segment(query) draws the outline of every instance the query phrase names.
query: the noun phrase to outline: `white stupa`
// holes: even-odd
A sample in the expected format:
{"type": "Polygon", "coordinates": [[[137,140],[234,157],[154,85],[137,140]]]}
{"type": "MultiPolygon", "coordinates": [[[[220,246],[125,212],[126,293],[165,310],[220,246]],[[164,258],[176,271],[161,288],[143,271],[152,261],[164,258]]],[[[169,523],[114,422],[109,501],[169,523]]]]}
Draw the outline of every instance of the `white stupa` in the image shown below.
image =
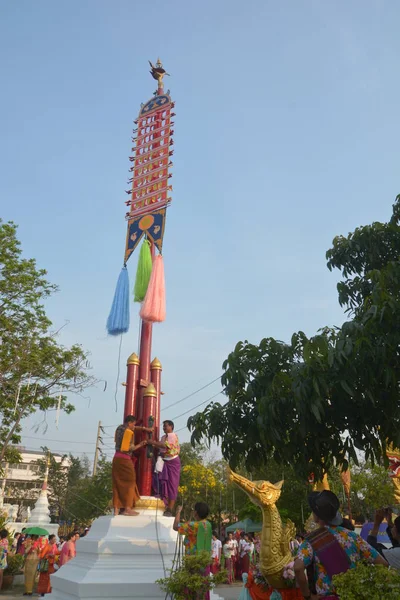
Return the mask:
{"type": "Polygon", "coordinates": [[[51,534],[57,534],[59,526],[59,524],[51,524],[49,505],[47,483],[48,485],[49,464],[48,460],[46,468],[45,475],[41,491],[33,509],[32,510],[28,521],[24,523],[16,522],[7,523],[6,526],[10,531],[19,532],[24,528],[39,527],[45,529],[51,534]]]}
{"type": "MultiPolygon", "coordinates": [[[[50,524],[51,520],[50,515],[47,486],[48,482],[49,466],[49,461],[47,461],[45,475],[41,491],[33,509],[30,515],[30,523],[36,523],[40,526],[44,526],[50,524]]],[[[28,526],[34,526],[33,524],[28,526]]]]}

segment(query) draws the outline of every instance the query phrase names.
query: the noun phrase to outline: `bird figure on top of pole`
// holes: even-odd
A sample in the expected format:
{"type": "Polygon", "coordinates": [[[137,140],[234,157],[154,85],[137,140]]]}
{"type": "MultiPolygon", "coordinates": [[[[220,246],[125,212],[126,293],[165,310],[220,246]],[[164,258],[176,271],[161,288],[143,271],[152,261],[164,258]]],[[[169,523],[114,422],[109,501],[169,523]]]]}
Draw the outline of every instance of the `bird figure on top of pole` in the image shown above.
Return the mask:
{"type": "Polygon", "coordinates": [[[165,70],[159,58],[158,59],[156,65],[154,66],[150,60],[148,61],[150,65],[151,69],[150,72],[153,78],[158,81],[159,87],[160,88],[164,87],[163,86],[163,78],[165,75],[170,76],[165,70]]]}

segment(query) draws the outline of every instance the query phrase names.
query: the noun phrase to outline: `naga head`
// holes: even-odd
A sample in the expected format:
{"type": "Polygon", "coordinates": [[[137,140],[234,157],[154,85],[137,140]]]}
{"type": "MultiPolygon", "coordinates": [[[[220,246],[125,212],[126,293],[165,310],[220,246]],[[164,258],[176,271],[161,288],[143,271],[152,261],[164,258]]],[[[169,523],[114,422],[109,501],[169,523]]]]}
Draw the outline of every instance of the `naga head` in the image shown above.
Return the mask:
{"type": "Polygon", "coordinates": [[[229,475],[230,480],[243,490],[249,497],[253,503],[260,507],[271,506],[275,505],[280,496],[283,483],[283,481],[273,484],[268,481],[261,480],[257,481],[251,481],[241,476],[230,470],[229,475]]]}

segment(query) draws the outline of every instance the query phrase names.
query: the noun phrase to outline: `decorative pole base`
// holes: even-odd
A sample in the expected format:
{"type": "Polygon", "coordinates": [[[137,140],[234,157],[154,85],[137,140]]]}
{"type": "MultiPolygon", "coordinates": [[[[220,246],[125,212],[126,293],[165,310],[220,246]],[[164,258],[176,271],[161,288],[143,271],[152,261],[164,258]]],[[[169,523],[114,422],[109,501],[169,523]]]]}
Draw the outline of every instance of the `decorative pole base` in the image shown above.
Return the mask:
{"type": "MultiPolygon", "coordinates": [[[[165,600],[165,594],[154,581],[168,575],[173,563],[178,534],[173,530],[173,518],[163,517],[164,503],[152,497],[142,497],[135,509],[140,513],[137,517],[109,516],[101,517],[94,521],[88,535],[77,542],[77,556],[51,576],[52,593],[45,596],[49,600],[132,600],[165,600]]],[[[212,595],[214,600],[219,597],[212,595]]]]}
{"type": "Polygon", "coordinates": [[[94,521],[88,535],[77,542],[77,556],[51,576],[52,593],[46,598],[53,600],[114,600],[135,598],[144,600],[165,599],[165,594],[154,581],[164,576],[163,559],[166,569],[171,569],[175,551],[177,534],[172,529],[173,519],[162,516],[164,505],[156,499],[143,497],[136,509],[140,514],[134,517],[122,516],[103,516],[94,521]]]}

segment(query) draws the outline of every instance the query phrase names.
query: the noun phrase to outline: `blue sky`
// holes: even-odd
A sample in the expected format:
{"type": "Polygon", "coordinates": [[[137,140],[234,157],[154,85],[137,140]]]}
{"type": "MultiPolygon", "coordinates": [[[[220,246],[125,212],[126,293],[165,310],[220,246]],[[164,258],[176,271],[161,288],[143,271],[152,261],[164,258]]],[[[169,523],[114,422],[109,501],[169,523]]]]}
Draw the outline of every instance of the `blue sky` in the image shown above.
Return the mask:
{"type": "MultiPolygon", "coordinates": [[[[77,341],[90,351],[94,375],[107,381],[109,387],[90,390],[91,403],[76,397],[76,414],[62,417],[57,431],[51,415],[46,436],[31,428],[42,416],[27,421],[24,442],[31,449],[46,443],[54,451],[93,452],[98,420],[109,426],[119,423],[123,406],[123,389],[120,385],[117,414],[113,397],[117,372],[118,340],[106,338],[105,323],[122,260],[125,236],[125,206],[132,127],[141,103],[150,98],[155,88],[146,63],[160,56],[171,76],[165,81],[176,104],[173,202],[168,215],[164,245],[167,291],[167,322],[154,328],[153,353],[163,362],[163,417],[172,419],[220,390],[218,382],[169,411],[168,406],[219,375],[226,355],[240,338],[256,342],[267,335],[286,340],[298,329],[310,334],[323,325],[341,324],[343,317],[336,298],[336,276],[327,270],[324,256],[335,234],[346,234],[358,225],[388,218],[398,188],[399,136],[398,99],[400,95],[398,26],[400,5],[385,0],[289,1],[251,0],[155,1],[146,4],[127,0],[3,1],[0,7],[0,49],[2,60],[2,93],[0,97],[0,179],[1,217],[17,222],[25,254],[35,258],[61,290],[47,305],[56,328],[68,321],[61,338],[66,345],[77,341]]],[[[138,328],[137,307],[132,305],[131,331],[123,339],[121,382],[125,377],[125,358],[137,348],[138,328]]],[[[129,264],[132,285],[137,256],[133,256],[129,264]]],[[[184,427],[187,416],[176,418],[176,429],[184,427]]]]}

